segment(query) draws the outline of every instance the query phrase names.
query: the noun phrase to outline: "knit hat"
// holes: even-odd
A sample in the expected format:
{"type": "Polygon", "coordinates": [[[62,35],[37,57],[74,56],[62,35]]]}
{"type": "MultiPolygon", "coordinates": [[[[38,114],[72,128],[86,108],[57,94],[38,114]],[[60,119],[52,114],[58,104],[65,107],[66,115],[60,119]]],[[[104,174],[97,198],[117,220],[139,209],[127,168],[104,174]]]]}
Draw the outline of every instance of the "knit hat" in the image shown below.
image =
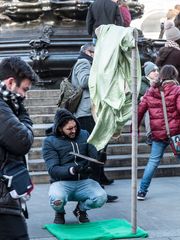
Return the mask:
{"type": "Polygon", "coordinates": [[[173,21],[169,20],[167,20],[164,24],[164,26],[166,38],[168,40],[176,41],[176,40],[180,39],[180,30],[176,27],[175,26],[173,21]]]}
{"type": "Polygon", "coordinates": [[[147,61],[149,62],[145,62],[143,67],[144,67],[145,76],[147,76],[154,70],[158,70],[157,64],[156,66],[153,62],[147,61]]]}

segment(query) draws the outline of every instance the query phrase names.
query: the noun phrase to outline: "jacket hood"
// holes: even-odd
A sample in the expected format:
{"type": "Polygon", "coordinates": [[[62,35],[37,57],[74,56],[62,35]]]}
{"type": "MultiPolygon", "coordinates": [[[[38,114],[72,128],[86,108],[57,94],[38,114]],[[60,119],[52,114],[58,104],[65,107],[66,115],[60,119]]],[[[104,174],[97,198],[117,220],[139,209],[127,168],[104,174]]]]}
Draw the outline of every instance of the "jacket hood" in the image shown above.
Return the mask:
{"type": "MultiPolygon", "coordinates": [[[[175,89],[177,85],[173,80],[169,82],[163,84],[162,88],[163,88],[164,95],[167,96],[169,95],[172,90],[173,92],[174,87],[175,89]]],[[[161,99],[161,96],[159,87],[151,87],[149,90],[150,94],[154,96],[155,98],[160,99],[161,99]]]]}
{"type": "Polygon", "coordinates": [[[62,125],[65,122],[63,121],[69,120],[73,120],[75,121],[77,125],[77,129],[76,136],[78,136],[80,132],[80,125],[78,121],[73,115],[72,113],[67,110],[63,108],[59,109],[58,109],[55,115],[54,120],[54,124],[50,129],[49,127],[46,131],[46,135],[51,135],[53,134],[57,136],[60,136],[60,134],[58,130],[58,127],[62,125]]]}
{"type": "Polygon", "coordinates": [[[156,63],[158,66],[162,66],[164,62],[165,62],[171,52],[175,50],[175,48],[171,47],[164,47],[160,49],[159,56],[157,58],[156,63]]]}

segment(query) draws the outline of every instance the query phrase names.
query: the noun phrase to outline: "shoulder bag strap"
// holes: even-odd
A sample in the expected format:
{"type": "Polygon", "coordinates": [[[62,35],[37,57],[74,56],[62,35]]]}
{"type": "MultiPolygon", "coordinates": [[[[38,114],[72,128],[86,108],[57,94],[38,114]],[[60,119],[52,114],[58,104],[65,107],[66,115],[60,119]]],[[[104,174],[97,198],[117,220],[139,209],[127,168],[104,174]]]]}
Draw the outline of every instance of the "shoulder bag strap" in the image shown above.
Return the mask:
{"type": "Polygon", "coordinates": [[[168,122],[167,111],[165,100],[164,92],[161,90],[160,90],[162,102],[163,110],[164,117],[166,129],[167,135],[169,139],[170,137],[170,131],[168,122]]]}

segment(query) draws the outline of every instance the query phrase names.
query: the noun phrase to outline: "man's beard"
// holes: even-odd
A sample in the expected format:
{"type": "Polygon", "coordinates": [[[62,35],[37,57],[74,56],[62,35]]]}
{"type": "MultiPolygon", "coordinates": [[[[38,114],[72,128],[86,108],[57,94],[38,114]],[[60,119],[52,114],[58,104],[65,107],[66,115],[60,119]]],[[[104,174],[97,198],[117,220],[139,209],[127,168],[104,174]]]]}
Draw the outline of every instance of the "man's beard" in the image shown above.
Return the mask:
{"type": "Polygon", "coordinates": [[[70,134],[68,135],[63,132],[62,131],[62,135],[66,138],[70,139],[74,139],[76,137],[76,133],[70,134]]]}

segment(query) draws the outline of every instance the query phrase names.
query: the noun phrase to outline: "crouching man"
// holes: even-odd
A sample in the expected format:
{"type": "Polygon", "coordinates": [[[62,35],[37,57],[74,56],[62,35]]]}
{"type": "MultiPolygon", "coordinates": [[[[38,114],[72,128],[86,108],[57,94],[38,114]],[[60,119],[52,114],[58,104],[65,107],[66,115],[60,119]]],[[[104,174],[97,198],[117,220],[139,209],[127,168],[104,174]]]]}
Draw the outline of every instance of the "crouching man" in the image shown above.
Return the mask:
{"type": "Polygon", "coordinates": [[[81,129],[78,121],[70,112],[64,109],[59,109],[56,113],[53,127],[47,130],[47,136],[44,141],[43,146],[43,155],[51,180],[51,185],[49,191],[49,196],[50,204],[56,213],[55,216],[54,223],[59,224],[65,224],[65,211],[64,207],[68,201],[77,201],[77,205],[73,213],[80,223],[89,222],[87,211],[93,208],[100,208],[107,200],[107,194],[99,184],[99,183],[89,178],[90,170],[89,164],[87,160],[70,154],[70,152],[76,152],[97,159],[97,150],[93,145],[86,143],[89,135],[87,131],[81,129]]]}

